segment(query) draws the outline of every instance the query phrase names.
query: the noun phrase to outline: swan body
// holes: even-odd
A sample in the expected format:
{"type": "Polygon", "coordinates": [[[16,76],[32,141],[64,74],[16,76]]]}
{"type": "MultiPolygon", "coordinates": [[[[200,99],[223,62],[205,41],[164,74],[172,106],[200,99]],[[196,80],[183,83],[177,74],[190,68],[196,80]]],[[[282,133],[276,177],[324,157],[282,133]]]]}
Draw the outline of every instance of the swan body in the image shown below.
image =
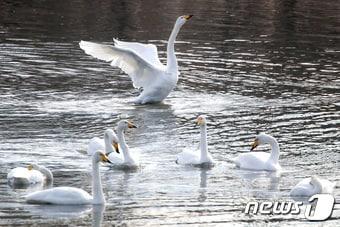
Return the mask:
{"type": "Polygon", "coordinates": [[[55,187],[57,188],[53,188],[41,191],[35,192],[31,194],[26,197],[26,201],[29,203],[50,204],[70,205],[87,204],[91,204],[92,200],[92,196],[90,194],[83,190],[78,188],[70,187],[55,187]]]}
{"type": "Polygon", "coordinates": [[[197,123],[200,127],[201,131],[200,150],[200,152],[194,152],[190,150],[186,149],[185,149],[179,154],[178,154],[176,162],[177,164],[190,165],[213,165],[214,162],[213,159],[208,151],[207,142],[207,127],[206,118],[202,115],[197,118],[197,123]]]}
{"type": "Polygon", "coordinates": [[[114,46],[106,45],[85,41],[81,41],[79,44],[80,48],[87,54],[104,61],[111,62],[111,66],[118,67],[131,77],[134,87],[143,90],[134,102],[137,104],[155,103],[160,102],[165,99],[177,84],[179,74],[178,69],[177,61],[174,50],[174,43],[179,30],[192,15],[188,16],[181,16],[177,19],[168,41],[167,50],[167,66],[163,65],[158,58],[157,47],[152,44],[145,44],[134,42],[125,42],[114,40],[114,46]]]}
{"type": "Polygon", "coordinates": [[[8,182],[11,186],[16,187],[24,187],[35,184],[45,184],[49,185],[52,184],[53,180],[53,176],[51,171],[45,167],[40,165],[35,164],[31,164],[27,166],[29,167],[23,168],[25,167],[19,167],[15,168],[9,172],[7,176],[8,182]]]}
{"type": "Polygon", "coordinates": [[[243,169],[254,170],[277,171],[281,170],[281,167],[278,161],[279,157],[280,151],[278,143],[275,138],[271,136],[264,133],[260,133],[256,138],[252,146],[251,151],[259,145],[262,144],[267,144],[267,143],[271,145],[272,149],[271,153],[263,152],[255,152],[240,154],[237,158],[233,160],[237,167],[243,169]]]}
{"type": "Polygon", "coordinates": [[[87,154],[89,155],[93,155],[96,151],[101,150],[99,151],[103,151],[107,150],[105,148],[105,144],[104,140],[99,138],[100,137],[94,137],[90,139],[87,149],[87,154]]]}
{"type": "Polygon", "coordinates": [[[8,173],[7,177],[9,185],[16,187],[24,186],[28,186],[32,184],[38,184],[43,183],[44,179],[44,175],[40,172],[36,170],[29,170],[28,168],[22,167],[17,167],[13,169],[8,173]]]}
{"type": "Polygon", "coordinates": [[[177,164],[186,165],[211,165],[214,163],[213,159],[210,154],[208,154],[206,160],[201,160],[200,156],[197,151],[195,152],[191,150],[187,149],[185,149],[179,154],[178,154],[176,162],[177,164]]]}
{"type": "Polygon", "coordinates": [[[115,151],[115,152],[119,153],[118,144],[118,140],[117,136],[113,130],[111,129],[106,129],[104,133],[104,139],[101,139],[97,137],[93,137],[90,141],[88,145],[87,152],[88,155],[93,155],[95,152],[100,151],[105,151],[106,154],[108,154],[115,151]]]}
{"type": "Polygon", "coordinates": [[[312,177],[301,180],[297,185],[292,188],[290,192],[290,196],[295,197],[309,197],[315,194],[323,193],[324,194],[332,194],[336,183],[331,182],[325,179],[320,179],[320,178],[316,176],[312,176],[312,177]]]}
{"type": "Polygon", "coordinates": [[[53,188],[32,193],[26,196],[26,203],[51,204],[69,205],[92,204],[105,204],[105,200],[102,188],[99,170],[99,162],[110,162],[106,155],[98,151],[92,155],[92,196],[88,193],[80,188],[70,187],[57,187],[53,188]]]}
{"type": "Polygon", "coordinates": [[[129,128],[136,128],[136,126],[131,123],[130,122],[125,120],[120,120],[122,121],[119,121],[116,129],[117,133],[118,140],[121,153],[117,153],[111,152],[108,156],[110,160],[113,165],[130,168],[135,168],[139,166],[139,162],[137,158],[131,154],[128,146],[125,140],[124,131],[128,129],[129,128]]]}

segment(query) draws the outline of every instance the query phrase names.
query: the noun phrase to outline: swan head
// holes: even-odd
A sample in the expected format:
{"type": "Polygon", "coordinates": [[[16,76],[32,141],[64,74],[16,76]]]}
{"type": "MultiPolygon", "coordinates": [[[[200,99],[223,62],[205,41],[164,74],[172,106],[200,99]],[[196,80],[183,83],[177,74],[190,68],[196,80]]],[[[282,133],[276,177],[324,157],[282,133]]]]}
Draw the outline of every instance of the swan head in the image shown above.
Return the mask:
{"type": "Polygon", "coordinates": [[[27,169],[31,171],[32,170],[38,170],[39,171],[40,170],[40,166],[38,164],[32,163],[33,164],[29,164],[27,167],[27,169]]]}
{"type": "Polygon", "coordinates": [[[202,126],[207,124],[206,121],[206,117],[203,115],[201,115],[197,117],[196,121],[197,125],[202,126]]]}
{"type": "Polygon", "coordinates": [[[255,149],[258,146],[262,144],[266,144],[271,142],[274,139],[271,136],[265,133],[261,133],[257,135],[254,141],[251,145],[251,151],[255,149]]]}
{"type": "Polygon", "coordinates": [[[116,153],[120,153],[118,143],[118,139],[115,133],[112,129],[106,129],[104,133],[104,136],[105,140],[110,141],[110,142],[114,148],[116,152],[116,153]]]}
{"type": "Polygon", "coordinates": [[[92,158],[93,162],[98,163],[100,162],[105,163],[112,163],[109,159],[107,155],[99,151],[98,151],[94,153],[92,158]]]}
{"type": "Polygon", "coordinates": [[[125,120],[120,120],[122,121],[119,121],[117,126],[117,130],[119,130],[123,131],[129,128],[136,128],[138,127],[129,121],[125,120]]]}
{"type": "Polygon", "coordinates": [[[178,18],[176,21],[176,25],[182,26],[183,25],[194,15],[184,15],[179,17],[178,18]]]}
{"type": "Polygon", "coordinates": [[[310,184],[314,185],[318,185],[320,181],[318,176],[314,175],[312,176],[311,177],[310,184]]]}

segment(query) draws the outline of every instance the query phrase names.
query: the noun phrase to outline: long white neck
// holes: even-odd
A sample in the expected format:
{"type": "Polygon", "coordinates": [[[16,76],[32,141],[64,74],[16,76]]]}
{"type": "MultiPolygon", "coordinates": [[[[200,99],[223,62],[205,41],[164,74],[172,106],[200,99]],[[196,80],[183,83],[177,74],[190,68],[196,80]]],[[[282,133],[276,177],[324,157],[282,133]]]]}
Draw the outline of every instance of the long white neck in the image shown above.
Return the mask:
{"type": "Polygon", "coordinates": [[[39,169],[42,174],[46,177],[46,184],[48,185],[53,184],[53,175],[51,171],[45,167],[43,166],[39,166],[39,169]]]}
{"type": "Polygon", "coordinates": [[[117,132],[117,134],[119,142],[120,147],[124,157],[124,162],[132,163],[134,162],[129,152],[129,148],[127,144],[126,143],[125,139],[124,132],[122,129],[118,129],[117,132]]]}
{"type": "Polygon", "coordinates": [[[311,181],[311,183],[314,187],[315,192],[318,193],[323,193],[323,192],[322,188],[323,189],[322,185],[320,181],[317,177],[313,176],[315,177],[312,177],[310,183],[311,181]]]}
{"type": "Polygon", "coordinates": [[[201,162],[205,162],[208,161],[208,155],[207,138],[207,128],[206,124],[200,126],[201,134],[200,144],[201,158],[200,156],[201,162]]]}
{"type": "Polygon", "coordinates": [[[95,160],[93,160],[92,163],[92,193],[93,199],[92,203],[95,204],[105,204],[105,198],[103,192],[100,175],[99,168],[99,162],[98,162],[95,160]]]}
{"type": "Polygon", "coordinates": [[[92,209],[92,227],[101,227],[102,220],[103,218],[103,214],[105,210],[105,204],[97,204],[99,205],[94,205],[92,209]]]}
{"type": "Polygon", "coordinates": [[[274,163],[278,163],[280,154],[280,150],[279,145],[277,141],[274,137],[270,137],[269,139],[269,143],[270,143],[272,149],[271,153],[270,158],[274,163]]]}
{"type": "Polygon", "coordinates": [[[170,73],[176,73],[176,76],[178,71],[178,66],[176,57],[174,49],[174,45],[176,37],[180,29],[180,24],[179,26],[176,22],[169,38],[167,46],[167,72],[170,73]]]}
{"type": "Polygon", "coordinates": [[[108,154],[112,152],[115,152],[113,147],[112,145],[112,141],[110,141],[110,139],[106,136],[104,137],[105,149],[105,153],[108,154]]]}

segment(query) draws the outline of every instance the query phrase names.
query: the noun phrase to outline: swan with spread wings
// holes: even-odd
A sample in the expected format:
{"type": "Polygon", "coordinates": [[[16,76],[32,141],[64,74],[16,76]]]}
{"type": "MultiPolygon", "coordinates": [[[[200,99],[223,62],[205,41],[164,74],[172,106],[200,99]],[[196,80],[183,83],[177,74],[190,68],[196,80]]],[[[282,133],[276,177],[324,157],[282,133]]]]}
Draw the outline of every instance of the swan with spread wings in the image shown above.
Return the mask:
{"type": "Polygon", "coordinates": [[[192,16],[192,15],[179,16],[175,24],[168,41],[167,48],[167,65],[163,65],[160,61],[158,57],[157,47],[152,44],[145,44],[134,42],[125,42],[114,39],[114,46],[95,43],[94,42],[82,41],[79,43],[80,47],[87,54],[104,61],[111,62],[111,66],[118,67],[131,77],[134,87],[143,91],[141,93],[133,103],[139,104],[158,103],[165,99],[175,87],[177,83],[179,74],[178,69],[178,65],[174,49],[174,45],[176,37],[180,29],[192,16]]]}

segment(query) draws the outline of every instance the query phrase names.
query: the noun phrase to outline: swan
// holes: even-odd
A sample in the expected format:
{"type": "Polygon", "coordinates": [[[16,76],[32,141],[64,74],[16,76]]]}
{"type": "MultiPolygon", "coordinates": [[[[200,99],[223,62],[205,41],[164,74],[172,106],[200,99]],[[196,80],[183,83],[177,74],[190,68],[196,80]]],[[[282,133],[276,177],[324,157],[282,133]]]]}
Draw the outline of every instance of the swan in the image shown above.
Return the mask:
{"type": "Polygon", "coordinates": [[[105,151],[106,154],[108,154],[115,151],[115,152],[119,153],[118,140],[117,136],[113,130],[111,129],[106,129],[104,133],[104,139],[101,139],[97,137],[93,137],[90,141],[88,145],[87,152],[88,155],[92,155],[97,151],[105,151]]]}
{"type": "Polygon", "coordinates": [[[108,156],[113,165],[116,165],[124,167],[133,168],[138,167],[139,163],[137,157],[132,156],[126,143],[124,135],[124,131],[128,129],[129,128],[137,128],[137,126],[126,120],[122,120],[120,121],[119,121],[116,128],[118,140],[119,142],[120,151],[122,151],[122,153],[117,153],[111,152],[108,156]]]}
{"type": "Polygon", "coordinates": [[[323,193],[324,194],[332,194],[336,183],[328,181],[329,180],[323,179],[322,179],[316,176],[312,176],[312,177],[301,180],[297,185],[292,188],[290,192],[290,196],[295,197],[309,197],[315,194],[323,193]]]}
{"type": "Polygon", "coordinates": [[[26,167],[18,167],[13,169],[8,173],[7,177],[9,185],[13,187],[28,187],[29,185],[38,184],[42,184],[51,185],[53,182],[53,175],[51,171],[45,167],[41,165],[35,164],[31,164],[26,167]]]}
{"type": "Polygon", "coordinates": [[[28,166],[28,169],[34,171],[34,170],[38,171],[43,174],[44,177],[43,180],[46,184],[47,185],[51,185],[53,182],[53,175],[51,171],[47,168],[44,166],[33,163],[28,166]]]}
{"type": "Polygon", "coordinates": [[[280,152],[279,145],[276,139],[269,135],[264,133],[260,133],[260,134],[256,136],[255,140],[252,145],[251,151],[255,149],[258,145],[265,144],[270,144],[272,149],[271,153],[263,152],[250,153],[240,154],[237,158],[233,160],[237,167],[244,169],[255,170],[278,171],[282,169],[279,163],[279,158],[280,152]]]}
{"type": "Polygon", "coordinates": [[[80,188],[70,187],[57,187],[36,192],[30,194],[26,196],[26,203],[49,204],[71,205],[90,204],[105,204],[105,200],[101,183],[100,175],[99,170],[99,162],[110,162],[107,156],[99,151],[96,151],[92,156],[92,196],[88,193],[80,188]]]}
{"type": "Polygon", "coordinates": [[[133,102],[137,104],[158,103],[165,99],[177,84],[179,74],[177,61],[174,50],[174,43],[177,35],[180,29],[193,15],[185,15],[178,17],[168,40],[167,49],[167,66],[163,65],[158,58],[157,47],[152,44],[145,44],[134,42],[125,42],[114,39],[114,46],[104,45],[86,41],[81,41],[79,44],[80,48],[87,54],[104,61],[111,62],[111,66],[118,67],[131,77],[134,87],[142,90],[141,94],[133,102]]]}
{"type": "Polygon", "coordinates": [[[196,122],[200,127],[201,132],[200,147],[200,152],[194,152],[189,150],[185,150],[179,154],[178,154],[176,162],[177,164],[192,165],[201,165],[206,166],[213,165],[214,162],[213,159],[208,151],[207,138],[207,126],[206,117],[202,115],[201,115],[197,118],[196,122]]]}

